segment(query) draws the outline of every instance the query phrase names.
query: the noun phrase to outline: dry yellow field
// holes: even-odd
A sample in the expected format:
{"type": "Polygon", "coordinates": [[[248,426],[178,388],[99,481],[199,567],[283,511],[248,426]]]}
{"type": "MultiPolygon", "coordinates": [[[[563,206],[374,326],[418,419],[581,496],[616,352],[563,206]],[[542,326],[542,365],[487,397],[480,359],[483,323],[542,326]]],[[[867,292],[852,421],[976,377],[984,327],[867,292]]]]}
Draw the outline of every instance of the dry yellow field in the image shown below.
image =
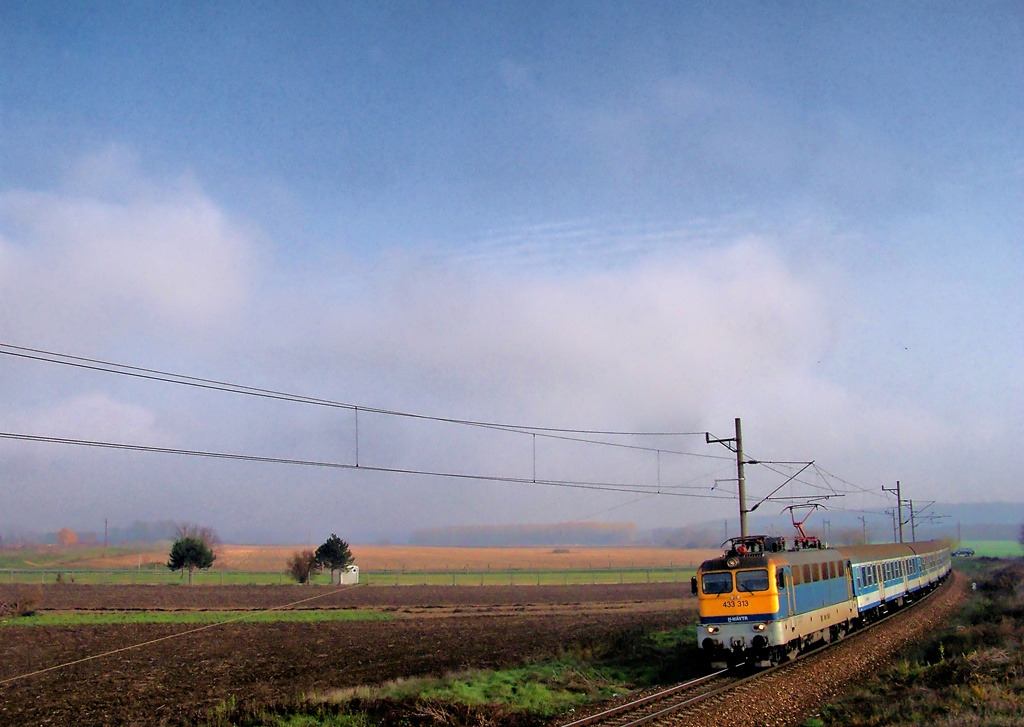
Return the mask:
{"type": "MultiPolygon", "coordinates": [[[[573,570],[629,568],[694,567],[705,559],[719,555],[720,550],[690,550],[638,547],[571,547],[565,548],[533,547],[484,548],[432,547],[390,545],[352,545],[351,549],[357,565],[364,571],[390,571],[525,570],[573,570]]],[[[305,546],[241,545],[223,544],[216,549],[217,557],[213,570],[264,572],[282,572],[290,555],[305,546]]],[[[89,567],[116,569],[166,562],[167,552],[162,548],[94,560],[89,567]]]]}

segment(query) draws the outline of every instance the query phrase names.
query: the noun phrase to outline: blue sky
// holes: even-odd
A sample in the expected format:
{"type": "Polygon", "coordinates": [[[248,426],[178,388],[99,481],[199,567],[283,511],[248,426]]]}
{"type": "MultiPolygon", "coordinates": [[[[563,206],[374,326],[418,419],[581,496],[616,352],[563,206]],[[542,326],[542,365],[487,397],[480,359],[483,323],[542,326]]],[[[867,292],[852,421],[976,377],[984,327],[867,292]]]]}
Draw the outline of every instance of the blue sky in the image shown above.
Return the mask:
{"type": "MultiPolygon", "coordinates": [[[[740,415],[755,456],[816,461],[866,490],[901,479],[925,500],[1018,500],[1016,441],[1023,422],[1024,14],[1019,3],[784,4],[552,3],[145,4],[4,2],[0,7],[0,286],[0,341],[407,411],[545,426],[726,433],[740,415]]],[[[628,496],[365,475],[324,475],[142,458],[131,463],[54,446],[0,443],[3,478],[13,494],[0,526],[89,527],[100,518],[209,520],[231,536],[296,538],[311,517],[283,492],[346,505],[346,515],[317,513],[311,526],[370,538],[438,524],[571,520],[599,511],[644,527],[719,518],[727,503],[628,496]],[[260,495],[236,503],[255,480],[260,495]]],[[[3,430],[215,447],[333,459],[329,432],[348,427],[317,412],[283,412],[2,357],[3,430]]],[[[433,430],[395,432],[379,423],[380,461],[516,469],[523,453],[433,430]]],[[[550,453],[567,477],[586,471],[587,454],[550,453]]],[[[844,508],[885,508],[885,499],[849,496],[844,508]]],[[[679,478],[710,477],[694,463],[679,478]]],[[[635,463],[605,464],[636,475],[635,463]]],[[[752,486],[772,489],[771,474],[752,486]]]]}

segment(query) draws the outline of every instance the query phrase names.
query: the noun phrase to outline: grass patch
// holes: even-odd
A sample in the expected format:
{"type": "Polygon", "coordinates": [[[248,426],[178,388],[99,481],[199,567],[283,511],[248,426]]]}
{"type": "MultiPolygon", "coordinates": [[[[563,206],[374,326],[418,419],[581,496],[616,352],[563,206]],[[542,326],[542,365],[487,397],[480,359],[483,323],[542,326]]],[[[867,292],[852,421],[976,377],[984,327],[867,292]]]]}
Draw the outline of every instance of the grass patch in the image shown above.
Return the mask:
{"type": "MultiPolygon", "coordinates": [[[[637,569],[540,571],[523,570],[380,572],[365,570],[360,571],[360,583],[365,585],[396,586],[434,585],[439,586],[465,586],[592,585],[659,583],[688,583],[696,571],[692,568],[637,569]]],[[[141,568],[123,569],[91,569],[77,568],[54,561],[21,561],[21,565],[0,565],[0,582],[25,584],[152,585],[187,585],[187,573],[172,572],[160,564],[144,564],[141,568]]],[[[294,585],[294,581],[282,572],[264,571],[236,571],[219,569],[215,563],[213,569],[194,572],[194,585],[294,585]]],[[[330,573],[317,573],[312,578],[313,585],[331,585],[330,573]]]]}
{"type": "Polygon", "coordinates": [[[1017,542],[1013,540],[1001,540],[997,541],[981,540],[962,541],[958,547],[974,549],[976,557],[1006,558],[1016,558],[1021,556],[1024,552],[1024,548],[1017,542]]]}
{"type": "Polygon", "coordinates": [[[627,677],[622,671],[611,667],[584,663],[572,657],[565,657],[553,661],[501,670],[472,670],[442,677],[399,680],[380,686],[340,691],[328,696],[325,701],[340,703],[369,703],[385,700],[399,702],[417,699],[440,703],[456,703],[471,706],[495,705],[550,717],[593,699],[618,695],[628,691],[625,681],[627,677]]]}
{"type": "Polygon", "coordinates": [[[135,624],[210,624],[238,620],[251,623],[359,621],[374,620],[389,620],[389,616],[383,612],[367,610],[281,610],[258,612],[234,611],[119,611],[60,613],[37,613],[33,615],[0,619],[0,627],[69,626],[135,624]]]}

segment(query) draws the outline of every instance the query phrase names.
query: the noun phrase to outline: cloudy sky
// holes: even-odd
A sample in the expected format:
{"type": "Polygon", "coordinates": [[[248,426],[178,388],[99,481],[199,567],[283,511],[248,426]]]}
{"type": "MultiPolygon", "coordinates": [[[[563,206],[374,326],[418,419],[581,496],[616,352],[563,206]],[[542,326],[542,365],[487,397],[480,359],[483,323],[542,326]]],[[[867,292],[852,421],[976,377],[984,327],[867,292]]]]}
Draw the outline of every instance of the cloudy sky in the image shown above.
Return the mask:
{"type": "MultiPolygon", "coordinates": [[[[477,479],[208,459],[0,438],[0,531],[82,529],[168,518],[209,523],[231,540],[316,541],[333,531],[354,540],[399,539],[421,526],[595,520],[635,522],[640,529],[735,517],[730,453],[702,436],[730,437],[737,416],[750,457],[817,463],[779,495],[843,492],[828,508],[856,512],[886,508],[880,487],[900,483],[918,502],[1020,501],[1024,420],[1024,16],[1020,3],[597,3],[82,3],[10,1],[0,6],[0,398],[0,431],[19,434],[376,467],[491,476],[477,479]],[[359,405],[360,411],[223,393],[26,359],[9,346],[34,348],[359,405]],[[372,409],[543,428],[698,434],[660,437],[570,435],[646,448],[629,449],[376,413],[372,409]],[[499,479],[615,484],[613,492],[499,479]]],[[[795,469],[748,466],[751,497],[763,498],[795,469]]]]}

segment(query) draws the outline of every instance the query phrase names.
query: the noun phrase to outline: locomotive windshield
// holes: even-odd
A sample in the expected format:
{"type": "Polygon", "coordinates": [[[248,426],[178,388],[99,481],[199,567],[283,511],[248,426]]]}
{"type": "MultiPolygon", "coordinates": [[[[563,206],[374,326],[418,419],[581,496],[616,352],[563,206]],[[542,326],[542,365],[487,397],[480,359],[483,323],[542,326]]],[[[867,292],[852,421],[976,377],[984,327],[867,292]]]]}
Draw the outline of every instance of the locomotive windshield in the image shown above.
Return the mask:
{"type": "Polygon", "coordinates": [[[711,572],[709,573],[704,573],[702,577],[703,592],[706,594],[719,594],[730,593],[733,588],[731,572],[711,572]]]}
{"type": "Polygon", "coordinates": [[[757,569],[759,570],[740,571],[736,573],[736,580],[737,590],[744,592],[766,591],[769,587],[768,573],[767,569],[757,569]]]}

